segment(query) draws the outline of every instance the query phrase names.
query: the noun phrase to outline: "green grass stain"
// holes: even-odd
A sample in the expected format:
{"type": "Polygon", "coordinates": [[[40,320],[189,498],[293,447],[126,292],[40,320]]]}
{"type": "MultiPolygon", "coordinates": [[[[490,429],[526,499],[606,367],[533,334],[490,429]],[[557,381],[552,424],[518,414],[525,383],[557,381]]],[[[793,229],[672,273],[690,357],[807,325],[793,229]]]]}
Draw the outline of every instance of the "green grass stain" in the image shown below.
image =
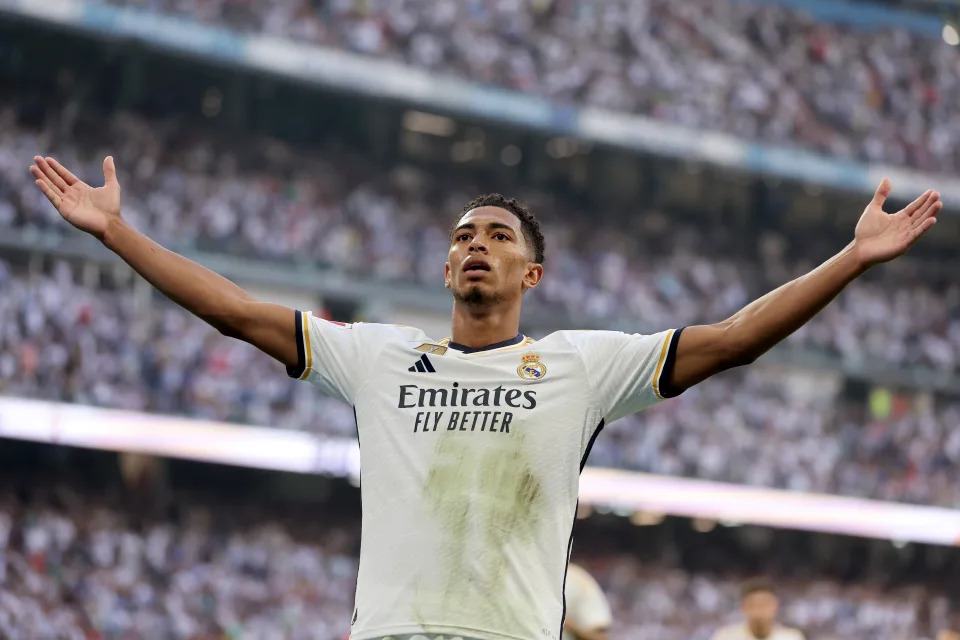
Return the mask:
{"type": "MultiPolygon", "coordinates": [[[[509,567],[506,549],[523,554],[522,547],[535,545],[544,502],[543,488],[531,464],[522,433],[500,442],[485,442],[456,433],[441,435],[423,490],[425,505],[433,514],[442,528],[442,543],[436,551],[443,567],[443,578],[435,588],[440,589],[439,602],[444,611],[473,611],[487,624],[495,626],[519,624],[518,615],[506,600],[505,587],[509,567]]],[[[429,632],[421,611],[414,611],[415,619],[429,632]]],[[[421,583],[419,591],[426,591],[421,583]]]]}

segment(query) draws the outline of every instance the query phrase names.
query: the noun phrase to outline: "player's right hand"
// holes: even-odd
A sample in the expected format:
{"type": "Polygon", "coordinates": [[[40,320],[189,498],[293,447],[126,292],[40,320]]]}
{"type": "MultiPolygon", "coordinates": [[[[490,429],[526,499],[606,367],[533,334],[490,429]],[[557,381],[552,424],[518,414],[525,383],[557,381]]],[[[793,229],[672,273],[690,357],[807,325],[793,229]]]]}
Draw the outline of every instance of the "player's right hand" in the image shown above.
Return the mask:
{"type": "Polygon", "coordinates": [[[80,180],[53,158],[36,156],[30,170],[37,186],[50,201],[64,219],[79,229],[102,239],[109,223],[120,218],[120,186],[117,180],[113,158],[109,156],[103,161],[104,186],[94,188],[80,180]]]}

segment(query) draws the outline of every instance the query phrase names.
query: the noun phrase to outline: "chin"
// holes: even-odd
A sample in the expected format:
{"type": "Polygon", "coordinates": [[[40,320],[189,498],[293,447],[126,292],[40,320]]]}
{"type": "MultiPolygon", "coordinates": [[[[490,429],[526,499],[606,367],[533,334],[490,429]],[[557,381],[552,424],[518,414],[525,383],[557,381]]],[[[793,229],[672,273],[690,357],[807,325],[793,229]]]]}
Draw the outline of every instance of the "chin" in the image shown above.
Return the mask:
{"type": "Polygon", "coordinates": [[[471,306],[488,306],[497,302],[502,298],[498,293],[480,285],[479,283],[471,283],[465,287],[454,291],[454,297],[461,302],[471,306]]]}
{"type": "Polygon", "coordinates": [[[469,304],[481,305],[487,302],[489,296],[484,292],[482,288],[476,285],[472,285],[467,287],[462,296],[463,301],[469,304]]]}

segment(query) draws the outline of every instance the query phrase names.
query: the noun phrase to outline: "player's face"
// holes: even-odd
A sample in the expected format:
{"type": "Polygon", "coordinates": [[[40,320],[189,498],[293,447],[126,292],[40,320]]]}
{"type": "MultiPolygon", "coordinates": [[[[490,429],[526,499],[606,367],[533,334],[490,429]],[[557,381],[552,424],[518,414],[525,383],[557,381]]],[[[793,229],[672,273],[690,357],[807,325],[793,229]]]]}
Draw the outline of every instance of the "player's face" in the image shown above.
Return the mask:
{"type": "Polygon", "coordinates": [[[507,300],[518,300],[525,290],[536,286],[542,275],[542,267],[531,260],[532,251],[527,245],[519,219],[509,211],[496,207],[481,207],[467,212],[459,221],[453,235],[445,269],[446,285],[458,301],[479,307],[489,306],[507,300]]]}
{"type": "Polygon", "coordinates": [[[756,591],[745,596],[741,602],[741,608],[747,620],[748,625],[753,635],[759,638],[766,638],[771,632],[776,621],[779,607],[778,597],[768,591],[756,591]]]}

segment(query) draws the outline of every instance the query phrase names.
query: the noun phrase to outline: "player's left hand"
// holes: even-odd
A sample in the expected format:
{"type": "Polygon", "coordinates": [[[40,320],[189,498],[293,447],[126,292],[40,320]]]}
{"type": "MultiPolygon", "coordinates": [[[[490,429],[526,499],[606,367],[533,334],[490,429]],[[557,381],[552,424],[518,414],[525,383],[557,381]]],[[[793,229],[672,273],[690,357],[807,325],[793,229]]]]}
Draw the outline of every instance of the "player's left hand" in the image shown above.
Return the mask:
{"type": "Polygon", "coordinates": [[[890,179],[884,178],[870,203],[864,211],[856,227],[854,247],[866,267],[890,260],[904,253],[922,235],[936,223],[936,216],[942,207],[939,193],[933,190],[928,190],[902,210],[892,214],[885,213],[883,205],[891,190],[890,179]]]}

